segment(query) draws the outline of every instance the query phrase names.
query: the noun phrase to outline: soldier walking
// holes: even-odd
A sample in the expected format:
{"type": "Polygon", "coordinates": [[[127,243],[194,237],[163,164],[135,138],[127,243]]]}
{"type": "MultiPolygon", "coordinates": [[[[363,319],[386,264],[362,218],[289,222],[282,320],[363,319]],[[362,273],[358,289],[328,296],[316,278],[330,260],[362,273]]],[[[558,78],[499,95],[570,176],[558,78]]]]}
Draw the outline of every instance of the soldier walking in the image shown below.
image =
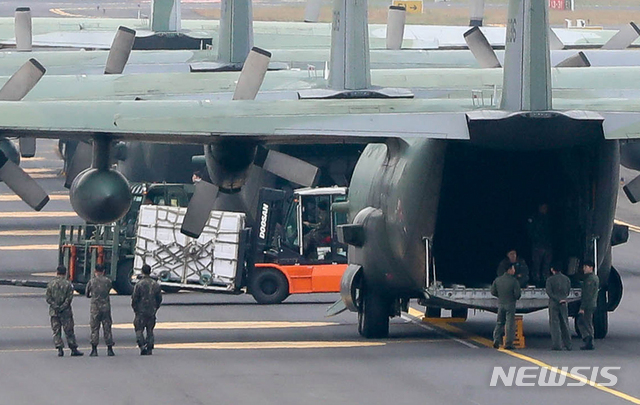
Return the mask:
{"type": "Polygon", "coordinates": [[[499,348],[506,329],[506,334],[505,349],[511,350],[515,349],[513,345],[515,338],[515,317],[516,303],[521,295],[521,291],[520,284],[514,276],[516,272],[515,265],[512,264],[503,275],[495,279],[491,287],[491,294],[499,299],[498,306],[497,321],[493,336],[493,348],[499,348]]]}
{"type": "Polygon", "coordinates": [[[58,356],[64,356],[63,348],[64,344],[62,339],[61,330],[63,329],[66,336],[68,346],[71,351],[71,356],[83,356],[82,352],[78,351],[74,330],[74,322],[71,304],[74,290],[71,282],[66,279],[66,268],[63,266],[57,266],[57,277],[48,283],[46,291],[46,301],[49,305],[49,312],[53,334],[54,345],[58,350],[58,356]]]}
{"type": "Polygon", "coordinates": [[[90,341],[92,348],[90,355],[91,357],[98,356],[97,348],[99,341],[99,336],[100,326],[102,323],[105,344],[107,345],[107,356],[114,356],[113,347],[114,343],[112,335],[112,320],[109,294],[112,287],[112,283],[110,279],[104,276],[104,266],[98,263],[95,267],[94,277],[89,281],[86,287],[86,297],[91,299],[90,312],[90,322],[91,336],[90,341]]]}
{"type": "Polygon", "coordinates": [[[152,351],[154,347],[154,336],[153,331],[156,321],[156,313],[162,302],[162,296],[161,289],[157,282],[150,278],[151,268],[146,264],[142,266],[142,277],[135,285],[132,297],[132,307],[135,313],[134,322],[134,326],[138,347],[139,345],[141,355],[152,355],[152,351]],[[147,334],[146,339],[143,333],[145,329],[147,334]]]}
{"type": "Polygon", "coordinates": [[[593,317],[597,304],[597,297],[599,286],[599,280],[598,276],[594,274],[595,262],[586,259],[583,263],[583,271],[586,277],[583,281],[581,299],[581,305],[579,310],[577,323],[584,345],[579,349],[584,350],[594,350],[593,340],[594,334],[593,321],[593,317]]]}
{"type": "Polygon", "coordinates": [[[571,338],[568,323],[568,312],[567,299],[570,292],[571,282],[569,278],[560,271],[558,265],[552,265],[550,269],[552,274],[546,281],[546,292],[549,297],[549,319],[550,331],[552,342],[552,350],[562,350],[563,345],[568,352],[572,349],[571,338]]]}

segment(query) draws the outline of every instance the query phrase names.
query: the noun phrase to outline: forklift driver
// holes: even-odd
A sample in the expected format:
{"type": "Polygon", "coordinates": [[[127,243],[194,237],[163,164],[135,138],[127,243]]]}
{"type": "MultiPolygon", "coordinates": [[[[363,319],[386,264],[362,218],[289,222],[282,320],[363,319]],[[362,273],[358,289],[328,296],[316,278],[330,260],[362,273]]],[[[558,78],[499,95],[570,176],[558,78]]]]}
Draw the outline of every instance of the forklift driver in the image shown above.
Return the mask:
{"type": "Polygon", "coordinates": [[[317,215],[317,223],[312,223],[305,221],[302,223],[310,230],[304,236],[304,249],[305,255],[313,254],[313,252],[317,247],[330,245],[331,239],[331,220],[329,210],[329,205],[327,201],[320,201],[317,206],[318,210],[317,215]]]}

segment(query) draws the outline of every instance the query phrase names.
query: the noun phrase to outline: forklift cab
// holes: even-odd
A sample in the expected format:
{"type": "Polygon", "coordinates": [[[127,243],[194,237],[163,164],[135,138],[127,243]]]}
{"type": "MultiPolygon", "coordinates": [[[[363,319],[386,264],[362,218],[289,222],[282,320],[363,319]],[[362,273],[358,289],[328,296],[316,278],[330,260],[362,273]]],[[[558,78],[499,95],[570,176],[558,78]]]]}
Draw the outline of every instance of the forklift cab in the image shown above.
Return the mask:
{"type": "Polygon", "coordinates": [[[308,264],[347,263],[347,246],[339,243],[336,232],[337,226],[347,223],[346,213],[336,213],[331,210],[331,205],[335,202],[345,201],[347,191],[346,187],[329,187],[325,188],[308,188],[295,190],[293,200],[284,219],[282,241],[283,246],[297,253],[300,263],[308,264]]]}

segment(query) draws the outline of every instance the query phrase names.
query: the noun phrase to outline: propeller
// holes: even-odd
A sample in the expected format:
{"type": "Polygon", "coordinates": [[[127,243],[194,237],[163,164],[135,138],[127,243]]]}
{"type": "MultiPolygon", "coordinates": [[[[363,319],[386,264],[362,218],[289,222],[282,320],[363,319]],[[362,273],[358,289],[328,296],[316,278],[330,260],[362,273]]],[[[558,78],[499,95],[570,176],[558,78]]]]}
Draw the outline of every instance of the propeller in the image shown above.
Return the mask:
{"type": "Polygon", "coordinates": [[[134,45],[136,31],[123,26],[120,26],[115,36],[109,52],[105,67],[104,74],[122,74],[134,45]]]}
{"type": "Polygon", "coordinates": [[[600,49],[618,50],[622,50],[628,48],[640,35],[640,29],[634,22],[630,22],[630,23],[621,29],[608,41],[600,49]]]}
{"type": "Polygon", "coordinates": [[[40,211],[49,201],[49,197],[46,192],[42,189],[38,183],[16,164],[13,162],[0,150],[0,178],[11,190],[36,211],[40,211]]]}
{"type": "Polygon", "coordinates": [[[406,8],[403,6],[395,6],[393,5],[389,7],[386,34],[386,48],[390,50],[401,50],[404,33],[406,18],[406,8]]]}
{"type": "Polygon", "coordinates": [[[481,68],[499,68],[501,65],[493,49],[487,39],[478,26],[475,26],[464,33],[464,39],[479,64],[481,68]]]}
{"type": "Polygon", "coordinates": [[[471,4],[470,17],[470,21],[469,25],[473,27],[478,27],[483,25],[483,21],[485,4],[485,0],[472,0],[471,4]]]}
{"type": "MultiPolygon", "coordinates": [[[[253,147],[255,156],[252,162],[264,169],[294,182],[305,185],[312,185],[316,181],[318,169],[311,165],[301,160],[276,151],[268,150],[261,147],[253,147]]],[[[206,224],[220,192],[220,186],[203,181],[199,181],[196,186],[194,194],[188,206],[181,229],[182,233],[188,236],[198,238],[206,224]]],[[[232,100],[251,100],[255,98],[264,79],[269,64],[271,53],[254,46],[249,54],[243,67],[232,100]]]]}
{"type": "Polygon", "coordinates": [[[590,67],[591,64],[586,55],[581,51],[576,54],[570,57],[557,64],[555,67],[590,67]]]}
{"type": "Polygon", "coordinates": [[[90,167],[92,163],[92,155],[93,149],[90,144],[80,141],[77,145],[70,162],[67,167],[65,179],[64,187],[68,189],[70,188],[75,178],[82,172],[90,167]]]}
{"type": "Polygon", "coordinates": [[[16,49],[18,51],[32,51],[32,26],[31,9],[28,7],[20,7],[15,10],[15,27],[16,49]]]}
{"type": "Polygon", "coordinates": [[[307,0],[304,13],[304,22],[308,22],[313,23],[318,22],[322,4],[322,0],[307,0]]]}

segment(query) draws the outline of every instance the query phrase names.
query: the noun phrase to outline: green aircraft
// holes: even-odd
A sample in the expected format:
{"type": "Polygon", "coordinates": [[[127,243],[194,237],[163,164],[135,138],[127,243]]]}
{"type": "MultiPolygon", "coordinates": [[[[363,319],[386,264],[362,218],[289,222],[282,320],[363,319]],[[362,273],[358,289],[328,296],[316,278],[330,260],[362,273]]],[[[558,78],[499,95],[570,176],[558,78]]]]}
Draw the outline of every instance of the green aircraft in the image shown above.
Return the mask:
{"type": "MultiPolygon", "coordinates": [[[[601,283],[595,320],[596,336],[603,337],[607,332],[607,312],[616,308],[622,293],[620,278],[611,263],[611,246],[625,241],[623,228],[613,226],[619,178],[620,141],[640,138],[639,102],[633,98],[553,99],[548,46],[546,4],[533,0],[510,0],[509,9],[511,34],[506,52],[500,105],[479,107],[470,99],[336,99],[252,101],[268,65],[265,53],[253,53],[255,71],[240,78],[233,101],[180,100],[136,101],[29,101],[0,102],[0,128],[6,136],[93,140],[93,166],[75,179],[69,195],[75,211],[89,222],[104,223],[117,219],[127,211],[131,198],[126,179],[109,167],[114,143],[122,140],[203,145],[212,183],[199,182],[183,225],[184,234],[196,236],[219,195],[236,195],[246,182],[251,164],[258,162],[304,183],[316,174],[302,162],[279,152],[256,158],[261,145],[367,143],[359,159],[349,189],[348,201],[340,208],[349,213],[350,224],[341,229],[341,240],[349,245],[349,264],[343,279],[342,304],[335,305],[332,312],[346,308],[358,313],[358,332],[366,337],[383,337],[389,333],[389,320],[415,298],[432,308],[496,310],[496,301],[488,297],[487,285],[495,277],[495,266],[508,246],[527,244],[524,228],[527,216],[541,202],[547,202],[555,213],[554,250],[557,259],[570,269],[574,259],[594,258],[601,283]]],[[[37,202],[43,193],[35,183],[18,176],[19,168],[5,158],[0,170],[0,177],[24,199],[37,202]]],[[[517,305],[518,312],[530,312],[546,307],[548,299],[543,289],[526,288],[517,305]]],[[[640,197],[633,181],[625,190],[631,197],[640,197]]],[[[571,295],[570,312],[575,315],[579,297],[571,295]]],[[[346,71],[338,79],[353,83],[346,71]]],[[[354,2],[343,2],[346,13],[354,2]]]]}

